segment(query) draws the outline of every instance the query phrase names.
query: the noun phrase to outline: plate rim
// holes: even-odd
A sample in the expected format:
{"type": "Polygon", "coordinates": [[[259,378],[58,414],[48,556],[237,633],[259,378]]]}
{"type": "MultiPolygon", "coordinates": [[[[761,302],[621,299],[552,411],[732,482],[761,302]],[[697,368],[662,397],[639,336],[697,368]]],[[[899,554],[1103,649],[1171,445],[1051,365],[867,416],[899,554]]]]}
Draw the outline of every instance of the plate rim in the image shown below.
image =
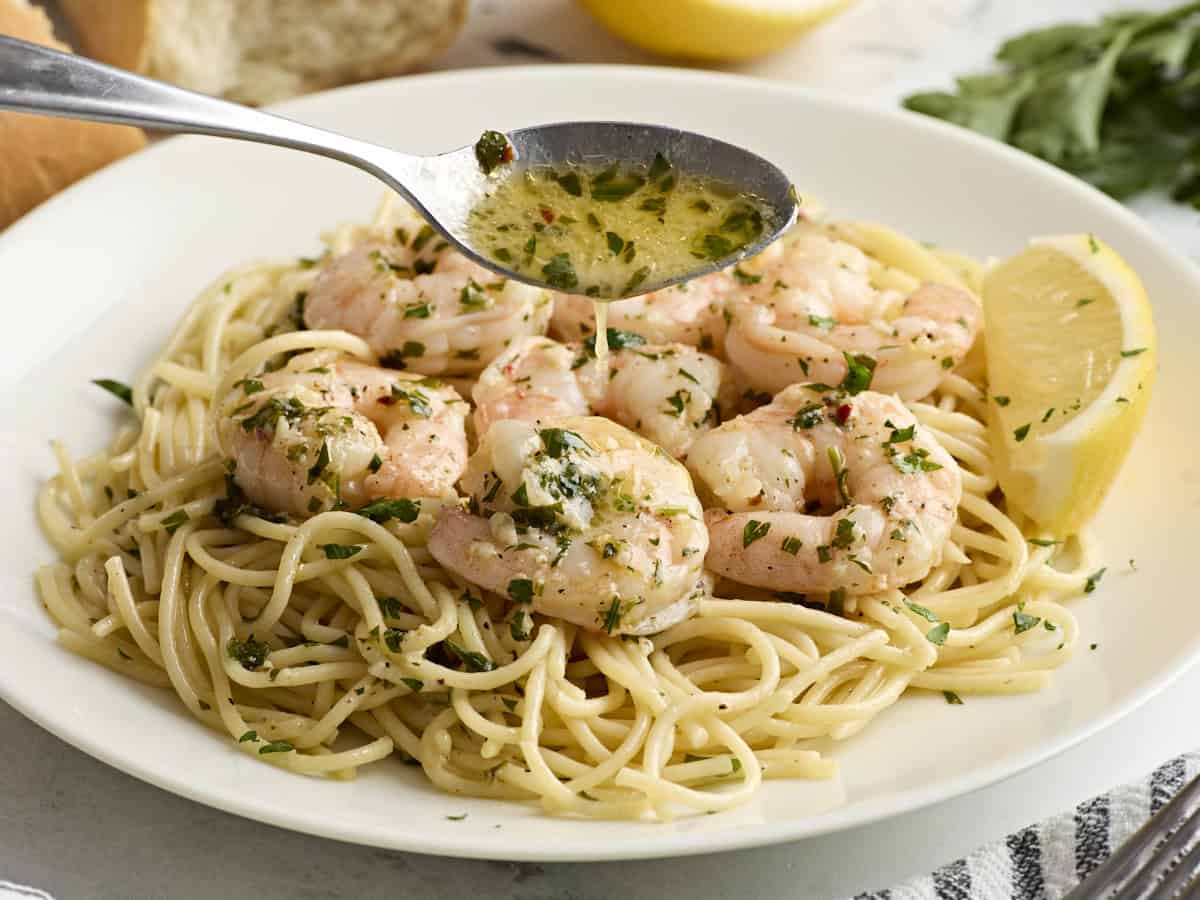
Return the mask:
{"type": "MultiPolygon", "coordinates": [[[[114,769],[194,802],[280,828],[354,844],[449,857],[530,862],[571,862],[651,859],[761,847],[846,831],[965,796],[1018,774],[1059,755],[1129,715],[1200,662],[1200,636],[1130,694],[1101,714],[1028,750],[936,783],[906,789],[847,808],[837,808],[789,821],[741,823],[727,830],[693,833],[664,831],[658,839],[624,838],[597,843],[585,856],[571,844],[562,852],[549,845],[519,847],[509,838],[471,831],[455,839],[413,831],[395,839],[340,820],[314,820],[298,808],[289,816],[265,811],[234,795],[226,796],[187,782],[183,767],[165,775],[106,748],[102,740],[38,710],[32,698],[11,689],[0,676],[0,698],[44,730],[114,769]]],[[[654,66],[609,64],[556,64],[488,67],[408,75],[340,87],[289,100],[265,109],[299,118],[307,105],[390,89],[399,82],[419,90],[434,90],[439,83],[488,79],[552,78],[565,71],[585,78],[616,74],[666,83],[701,84],[708,82],[737,83],[751,90],[795,98],[807,103],[934,133],[940,141],[963,143],[971,151],[1052,179],[1092,204],[1101,203],[1124,227],[1142,237],[1176,272],[1200,285],[1200,267],[1167,242],[1139,215],[1091,186],[1032,156],[954,125],[899,108],[836,95],[788,82],[771,81],[754,76],[654,66]]],[[[86,177],[53,196],[0,233],[0,258],[26,240],[25,232],[39,228],[82,193],[152,159],[181,139],[170,136],[86,177]]]]}

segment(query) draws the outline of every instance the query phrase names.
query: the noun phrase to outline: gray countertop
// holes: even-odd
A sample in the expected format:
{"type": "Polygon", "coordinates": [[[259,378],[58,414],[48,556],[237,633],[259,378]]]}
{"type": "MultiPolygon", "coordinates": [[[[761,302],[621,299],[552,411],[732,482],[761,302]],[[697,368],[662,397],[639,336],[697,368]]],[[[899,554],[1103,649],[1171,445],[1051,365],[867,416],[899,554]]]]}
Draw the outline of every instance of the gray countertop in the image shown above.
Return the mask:
{"type": "MultiPolygon", "coordinates": [[[[353,846],[283,831],[200,806],[124,775],[66,745],[0,703],[0,879],[35,885],[63,900],[124,900],[230,898],[445,898],[449,900],[557,900],[703,898],[837,898],[899,882],[1150,769],[1164,758],[1200,746],[1200,720],[1180,715],[1200,690],[1198,670],[1119,724],[1050,762],[989,789],[880,824],[790,845],[687,859],[588,865],[532,865],[441,859],[353,846]]],[[[822,90],[888,104],[912,89],[946,84],[951,73],[982,66],[1002,36],[1051,19],[1087,16],[1129,6],[1164,7],[1172,3],[1094,0],[864,0],[849,14],[788,52],[735,69],[750,74],[791,80],[822,90]]],[[[496,49],[501,38],[518,36],[573,61],[648,62],[600,30],[568,0],[475,0],[465,36],[435,68],[536,61],[496,49]]],[[[1167,238],[1194,259],[1200,256],[1200,215],[1149,199],[1136,206],[1167,238]]]]}

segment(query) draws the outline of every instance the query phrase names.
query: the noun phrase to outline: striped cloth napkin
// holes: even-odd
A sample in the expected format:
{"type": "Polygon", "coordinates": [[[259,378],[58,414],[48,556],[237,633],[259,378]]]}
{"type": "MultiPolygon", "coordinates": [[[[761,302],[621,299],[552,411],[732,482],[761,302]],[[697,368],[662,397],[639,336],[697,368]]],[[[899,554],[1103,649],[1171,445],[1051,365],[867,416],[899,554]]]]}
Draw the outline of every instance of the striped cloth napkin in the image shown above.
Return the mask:
{"type": "Polygon", "coordinates": [[[860,895],[854,900],[1056,900],[1064,896],[1137,831],[1139,827],[1200,772],[1200,751],[1168,761],[1144,779],[1118,788],[1078,805],[1074,810],[1037,823],[928,874],[892,888],[860,895]]]}

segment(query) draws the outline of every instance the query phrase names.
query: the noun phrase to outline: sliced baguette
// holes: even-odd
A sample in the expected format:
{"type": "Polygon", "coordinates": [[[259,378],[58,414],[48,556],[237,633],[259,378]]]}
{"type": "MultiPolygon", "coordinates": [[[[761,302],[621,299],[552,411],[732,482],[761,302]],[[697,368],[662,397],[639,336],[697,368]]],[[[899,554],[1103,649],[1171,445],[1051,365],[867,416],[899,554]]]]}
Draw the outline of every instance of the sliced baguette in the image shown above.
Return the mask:
{"type": "MultiPolygon", "coordinates": [[[[0,215],[1,229],[58,191],[104,165],[144,146],[145,138],[138,129],[0,111],[0,215]]],[[[24,0],[0,0],[0,33],[63,50],[71,49],[54,38],[50,22],[44,13],[24,0]]]]}
{"type": "Polygon", "coordinates": [[[59,5],[77,33],[82,49],[95,58],[188,88],[250,104],[264,104],[332,86],[398,74],[413,69],[448,47],[465,20],[467,0],[104,0],[59,0],[59,5]]]}

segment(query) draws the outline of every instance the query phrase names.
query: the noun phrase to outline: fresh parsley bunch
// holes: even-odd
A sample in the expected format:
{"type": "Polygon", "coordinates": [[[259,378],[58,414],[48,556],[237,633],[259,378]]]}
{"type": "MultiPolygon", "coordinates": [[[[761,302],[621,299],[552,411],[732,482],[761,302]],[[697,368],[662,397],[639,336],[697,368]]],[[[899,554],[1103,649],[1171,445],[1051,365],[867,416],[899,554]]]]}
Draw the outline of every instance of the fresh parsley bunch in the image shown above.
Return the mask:
{"type": "Polygon", "coordinates": [[[1175,200],[1200,208],[1200,2],[1190,2],[1164,13],[1130,12],[1112,14],[1093,25],[1065,24],[1030,31],[1007,40],[995,55],[1003,71],[958,78],[956,92],[921,92],[903,100],[907,108],[955,123],[1014,145],[1082,178],[1119,200],[1150,188],[1167,188],[1175,200]]]}

